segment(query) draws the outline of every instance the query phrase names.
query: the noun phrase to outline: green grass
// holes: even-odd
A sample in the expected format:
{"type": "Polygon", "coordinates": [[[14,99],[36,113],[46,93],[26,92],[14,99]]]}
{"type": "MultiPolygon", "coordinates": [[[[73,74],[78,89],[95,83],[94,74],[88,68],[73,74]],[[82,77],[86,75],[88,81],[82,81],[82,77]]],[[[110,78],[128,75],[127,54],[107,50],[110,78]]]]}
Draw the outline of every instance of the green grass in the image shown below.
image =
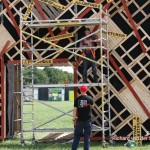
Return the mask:
{"type": "MultiPolygon", "coordinates": [[[[34,113],[35,111],[35,127],[36,127],[54,118],[58,118],[56,117],[62,114],[62,113],[54,109],[37,102],[35,102],[34,113]]],[[[68,116],[69,115],[65,115],[61,117],[60,118],[53,121],[42,126],[41,128],[72,128],[73,126],[72,121],[72,117],[68,116]]],[[[55,102],[50,101],[48,102],[43,102],[54,107],[65,112],[66,112],[73,109],[73,102],[63,101],[62,103],[61,101],[55,102]]],[[[35,133],[36,139],[37,139],[41,138],[49,133],[46,132],[41,132],[39,133],[35,133]]],[[[24,111],[27,112],[31,112],[31,106],[25,105],[24,111]]],[[[32,129],[32,125],[30,122],[29,124],[25,124],[25,129],[32,129]]],[[[24,120],[27,121],[32,119],[31,116],[32,115],[25,115],[25,116],[24,120]]],[[[32,135],[31,133],[27,133],[26,135],[25,133],[25,137],[30,138],[32,137],[32,135]]],[[[68,114],[71,114],[72,116],[72,112],[68,114]]]]}
{"type": "MultiPolygon", "coordinates": [[[[21,144],[19,142],[19,137],[17,137],[15,138],[1,142],[0,145],[0,150],[19,150],[23,149],[30,150],[43,150],[41,149],[48,150],[70,150],[71,148],[71,144],[66,144],[54,143],[56,144],[48,143],[42,143],[28,144],[24,147],[26,148],[22,148],[21,144]]],[[[135,150],[150,150],[150,144],[146,143],[142,145],[144,146],[142,146],[131,148],[125,147],[123,146],[125,142],[119,142],[113,145],[109,145],[107,148],[103,148],[101,142],[99,141],[100,142],[91,141],[91,150],[98,150],[102,149],[111,150],[132,150],[130,149],[135,150]]],[[[80,143],[79,148],[78,150],[83,150],[83,143],[80,143]]]]}
{"type": "MultiPolygon", "coordinates": [[[[53,109],[36,102],[35,105],[35,111],[34,109],[35,115],[35,126],[39,126],[40,124],[45,122],[63,113],[61,113],[53,109]]],[[[24,149],[31,150],[42,150],[40,149],[49,150],[70,150],[71,148],[71,144],[66,144],[58,143],[52,144],[54,143],[39,143],[31,144],[32,133],[26,133],[25,136],[25,138],[29,140],[29,142],[27,142],[25,147],[24,149]]],[[[10,139],[0,142],[0,150],[19,150],[23,149],[20,143],[20,137],[18,136],[13,137],[15,138],[10,139]]],[[[65,128],[65,127],[69,128],[73,127],[72,122],[72,118],[68,116],[67,116],[57,119],[55,121],[43,126],[43,128],[65,128]]],[[[51,105],[52,106],[60,109],[63,111],[67,111],[73,109],[73,102],[46,102],[46,103],[51,105]]],[[[117,142],[116,144],[108,146],[107,150],[127,150],[131,148],[128,148],[123,146],[125,142],[117,142]]],[[[103,149],[100,141],[96,142],[95,141],[91,141],[91,150],[96,150],[103,149]]],[[[145,143],[147,144],[143,144],[143,146],[139,147],[135,147],[131,149],[135,150],[150,150],[150,143],[145,143]]],[[[40,132],[35,134],[36,139],[39,139],[43,137],[49,133],[44,132],[40,132]]],[[[26,105],[24,108],[24,111],[29,112],[31,112],[31,106],[26,105]]],[[[31,120],[31,116],[30,115],[26,115],[24,119],[27,121],[27,120],[31,120]]],[[[31,124],[26,124],[25,127],[26,129],[30,129],[32,128],[31,124]]],[[[83,150],[83,142],[81,142],[79,146],[79,150],[83,150]]],[[[69,113],[72,114],[72,113],[73,112],[69,113]]]]}

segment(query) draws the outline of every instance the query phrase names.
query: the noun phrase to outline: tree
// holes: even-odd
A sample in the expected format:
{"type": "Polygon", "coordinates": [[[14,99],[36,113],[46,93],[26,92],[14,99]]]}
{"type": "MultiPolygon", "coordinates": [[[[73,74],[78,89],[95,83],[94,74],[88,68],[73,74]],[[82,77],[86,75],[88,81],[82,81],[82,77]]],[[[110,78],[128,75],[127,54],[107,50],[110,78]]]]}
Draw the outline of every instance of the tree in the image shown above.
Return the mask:
{"type": "MultiPolygon", "coordinates": [[[[39,69],[37,68],[35,66],[33,71],[34,73],[34,84],[63,84],[65,82],[73,83],[73,74],[71,73],[66,72],[68,71],[63,71],[59,69],[54,68],[50,68],[46,67],[42,70],[43,69],[39,69]]],[[[31,81],[32,73],[30,69],[26,69],[24,70],[25,84],[31,84],[31,81]]]]}
{"type": "Polygon", "coordinates": [[[49,79],[49,83],[52,84],[59,84],[63,83],[67,81],[67,82],[71,82],[72,84],[73,80],[73,74],[72,73],[68,73],[68,72],[60,70],[61,69],[51,68],[46,67],[43,69],[47,75],[49,79]]]}
{"type": "MultiPolygon", "coordinates": [[[[46,73],[42,70],[35,67],[34,68],[33,70],[34,74],[33,78],[34,80],[34,84],[47,84],[48,82],[48,78],[46,73]]],[[[32,71],[30,69],[26,69],[24,70],[25,84],[27,84],[31,83],[32,79],[31,81],[32,77],[32,71]]]]}

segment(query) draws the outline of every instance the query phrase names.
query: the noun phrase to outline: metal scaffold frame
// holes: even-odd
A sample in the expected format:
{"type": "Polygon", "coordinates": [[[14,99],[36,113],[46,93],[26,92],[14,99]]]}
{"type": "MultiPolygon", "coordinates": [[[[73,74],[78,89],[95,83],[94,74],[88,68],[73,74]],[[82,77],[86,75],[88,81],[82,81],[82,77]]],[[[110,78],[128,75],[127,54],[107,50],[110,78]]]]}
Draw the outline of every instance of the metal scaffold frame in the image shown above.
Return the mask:
{"type": "MultiPolygon", "coordinates": [[[[23,144],[25,143],[24,132],[33,132],[32,137],[33,143],[35,140],[35,132],[39,132],[56,131],[56,129],[50,128],[44,129],[38,128],[44,125],[65,115],[72,116],[69,114],[72,110],[65,112],[52,106],[38,100],[34,99],[34,67],[39,65],[40,67],[40,62],[46,59],[64,51],[69,53],[73,55],[100,65],[101,71],[101,83],[86,83],[84,84],[91,87],[94,86],[99,86],[101,89],[101,109],[100,111],[102,116],[101,117],[102,122],[101,123],[101,127],[93,125],[93,131],[102,131],[102,142],[105,143],[106,137],[106,132],[108,131],[111,137],[111,128],[110,121],[111,117],[110,112],[110,96],[109,73],[109,62],[108,39],[108,13],[103,11],[101,7],[100,8],[99,18],[72,19],[52,20],[40,20],[34,21],[32,15],[29,17],[30,21],[23,20],[23,15],[20,9],[20,58],[21,80],[21,135],[21,143],[23,144]],[[95,31],[89,35],[84,37],[80,39],[75,38],[75,42],[71,43],[64,47],[62,47],[52,42],[34,35],[33,29],[36,28],[40,29],[41,28],[47,28],[59,26],[90,26],[92,25],[98,25],[101,27],[96,31],[95,31]],[[75,52],[80,48],[75,45],[81,41],[88,37],[89,37],[95,34],[99,34],[99,42],[98,46],[94,47],[81,47],[85,49],[91,48],[94,49],[100,49],[100,59],[97,61],[92,60],[75,52]],[[35,117],[34,116],[34,103],[35,101],[39,102],[62,113],[62,114],[36,127],[35,128],[34,121],[35,117]],[[42,41],[53,46],[47,50],[51,50],[56,51],[48,55],[43,58],[38,60],[34,60],[34,52],[39,50],[34,47],[33,42],[34,38],[38,40],[42,41]],[[30,76],[31,82],[29,85],[24,85],[24,79],[26,78],[24,75],[24,69],[29,68],[31,71],[31,78],[30,76]],[[26,97],[24,89],[25,86],[32,88],[31,95],[27,97],[30,98],[30,101],[25,103],[25,97],[26,97]],[[24,42],[28,44],[26,35],[30,37],[30,48],[28,49],[23,46],[24,42]],[[32,121],[32,126],[31,130],[26,130],[23,125],[32,121]],[[31,112],[24,112],[24,105],[32,105],[31,112]],[[24,114],[31,114],[32,118],[30,121],[24,121],[24,114]],[[23,54],[25,52],[30,52],[31,56],[30,60],[26,59],[23,54]],[[25,26],[30,27],[30,33],[23,30],[25,26]],[[31,62],[26,64],[25,65],[25,61],[29,61],[31,62]],[[104,15],[106,19],[103,19],[102,15],[104,15]],[[105,32],[105,39],[103,36],[105,32]],[[103,71],[105,67],[106,72],[103,71]],[[105,108],[106,104],[108,106],[105,108]],[[102,27],[105,26],[105,28],[102,27]]],[[[80,87],[83,83],[76,83],[72,84],[53,84],[47,86],[49,87],[80,87]]],[[[64,129],[57,129],[59,131],[73,131],[73,128],[66,128],[64,129]]]]}

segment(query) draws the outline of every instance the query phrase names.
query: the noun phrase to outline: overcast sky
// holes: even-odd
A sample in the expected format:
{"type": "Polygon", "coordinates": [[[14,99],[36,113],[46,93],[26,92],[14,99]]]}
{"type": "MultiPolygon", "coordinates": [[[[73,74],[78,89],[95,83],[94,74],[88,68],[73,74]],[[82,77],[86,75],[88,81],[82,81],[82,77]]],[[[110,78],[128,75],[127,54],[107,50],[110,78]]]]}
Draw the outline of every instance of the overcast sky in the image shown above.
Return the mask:
{"type": "MultiPolygon", "coordinates": [[[[59,67],[52,67],[55,68],[60,69],[64,71],[66,71],[70,73],[73,73],[73,68],[69,66],[63,66],[59,67]]],[[[39,69],[43,69],[45,67],[38,67],[39,69]]]]}
{"type": "Polygon", "coordinates": [[[63,66],[59,67],[53,67],[55,68],[62,69],[60,70],[66,71],[70,73],[73,73],[73,68],[68,66],[63,66]]]}

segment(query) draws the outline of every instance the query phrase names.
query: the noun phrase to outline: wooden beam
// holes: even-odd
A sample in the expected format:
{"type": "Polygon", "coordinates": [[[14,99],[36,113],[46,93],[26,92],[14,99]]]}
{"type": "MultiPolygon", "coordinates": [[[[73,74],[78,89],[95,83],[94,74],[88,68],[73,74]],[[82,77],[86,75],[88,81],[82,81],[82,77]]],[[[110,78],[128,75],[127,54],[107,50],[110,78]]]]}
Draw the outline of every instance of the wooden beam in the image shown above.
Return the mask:
{"type": "Polygon", "coordinates": [[[0,130],[1,130],[0,140],[4,140],[6,136],[6,118],[5,113],[6,115],[5,108],[6,107],[5,104],[6,100],[5,99],[5,92],[6,94],[5,87],[5,80],[4,82],[5,79],[4,74],[5,76],[4,71],[4,59],[1,58],[0,61],[0,66],[1,78],[0,83],[1,81],[1,94],[0,92],[1,96],[1,126],[0,130]]]}
{"type": "MultiPolygon", "coordinates": [[[[111,3],[108,3],[104,6],[103,11],[109,10],[107,9],[110,7],[111,3]]],[[[93,32],[97,30],[99,27],[99,25],[97,25],[93,28],[93,32]]],[[[104,17],[104,15],[101,16],[104,17]]]]}
{"type": "MultiPolygon", "coordinates": [[[[89,11],[93,9],[94,8],[89,7],[85,9],[78,17],[78,19],[80,19],[84,17],[89,11]]],[[[99,3],[103,0],[96,0],[95,3],[99,3]]]]}
{"type": "MultiPolygon", "coordinates": [[[[11,11],[7,2],[7,0],[3,0],[3,2],[11,19],[16,30],[16,33],[17,31],[19,38],[20,36],[20,31],[16,21],[11,11]]],[[[23,43],[25,48],[27,49],[28,47],[26,43],[23,43]]],[[[29,57],[30,58],[31,58],[31,54],[29,53],[27,53],[29,57]]],[[[24,39],[24,38],[23,37],[23,39],[24,39]]]]}
{"type": "Polygon", "coordinates": [[[135,98],[142,108],[143,110],[146,114],[149,119],[150,117],[150,113],[143,103],[141,99],[140,99],[138,95],[133,88],[129,82],[126,78],[125,76],[119,68],[111,55],[109,57],[110,61],[113,65],[116,70],[124,82],[130,90],[135,98]]]}
{"type": "MultiPolygon", "coordinates": [[[[46,19],[45,15],[40,5],[38,0],[34,0],[36,7],[40,14],[43,20],[47,20],[46,19]]],[[[51,29],[48,29],[49,32],[51,36],[54,36],[54,34],[51,29]]]]}
{"type": "Polygon", "coordinates": [[[7,2],[7,0],[3,0],[3,2],[5,6],[10,17],[12,21],[17,33],[18,33],[18,37],[20,34],[19,28],[15,19],[11,11],[7,2]]]}
{"type": "Polygon", "coordinates": [[[143,43],[139,34],[136,26],[131,15],[125,0],[121,0],[127,15],[132,27],[137,39],[138,39],[140,46],[143,52],[146,53],[146,48],[145,48],[143,43]]]}
{"type": "MultiPolygon", "coordinates": [[[[112,57],[110,55],[109,57],[111,62],[121,77],[122,79],[130,90],[135,98],[142,108],[144,112],[145,112],[148,117],[149,119],[150,117],[150,113],[143,103],[142,101],[137,94],[131,85],[128,81],[125,76],[119,68],[112,57]]],[[[104,8],[104,11],[109,8],[109,7],[111,3],[107,3],[104,8]]],[[[95,26],[93,30],[95,31],[98,27],[99,26],[95,26]]]]}
{"type": "Polygon", "coordinates": [[[7,50],[10,43],[9,39],[5,44],[1,52],[0,53],[0,59],[3,55],[7,50]]]}

